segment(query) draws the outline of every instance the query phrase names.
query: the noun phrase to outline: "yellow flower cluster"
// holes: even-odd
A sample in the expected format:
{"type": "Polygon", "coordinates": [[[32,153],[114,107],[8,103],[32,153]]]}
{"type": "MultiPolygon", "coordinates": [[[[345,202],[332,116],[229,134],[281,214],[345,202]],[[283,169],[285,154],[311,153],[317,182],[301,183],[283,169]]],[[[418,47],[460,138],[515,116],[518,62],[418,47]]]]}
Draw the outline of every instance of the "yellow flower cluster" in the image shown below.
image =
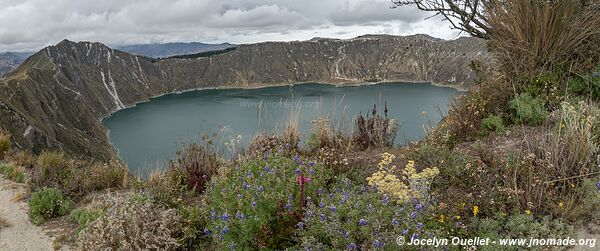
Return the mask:
{"type": "Polygon", "coordinates": [[[414,166],[415,162],[411,160],[405,167],[402,172],[402,179],[398,178],[394,173],[396,166],[389,166],[395,158],[395,155],[385,152],[382,158],[378,165],[379,170],[370,177],[367,178],[368,184],[376,186],[379,192],[389,195],[399,203],[403,203],[407,202],[412,198],[423,198],[423,189],[418,189],[423,187],[428,188],[430,182],[432,178],[439,174],[439,170],[436,168],[428,168],[419,173],[416,170],[414,166]]]}

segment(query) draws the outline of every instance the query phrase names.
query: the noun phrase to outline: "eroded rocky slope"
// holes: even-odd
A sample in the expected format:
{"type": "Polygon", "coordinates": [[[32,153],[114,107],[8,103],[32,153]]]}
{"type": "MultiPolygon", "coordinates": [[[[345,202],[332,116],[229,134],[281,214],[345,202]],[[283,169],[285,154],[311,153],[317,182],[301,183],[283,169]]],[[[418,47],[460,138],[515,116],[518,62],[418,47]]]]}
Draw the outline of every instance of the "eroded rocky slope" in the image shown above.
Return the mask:
{"type": "Polygon", "coordinates": [[[472,38],[461,38],[451,41],[440,40],[423,35],[403,37],[370,35],[347,40],[321,39],[299,42],[270,42],[238,46],[234,51],[210,57],[190,59],[167,59],[159,60],[130,54],[109,48],[99,43],[63,41],[55,46],[47,47],[25,61],[14,71],[0,79],[0,127],[12,134],[17,147],[32,150],[36,152],[46,148],[61,149],[69,153],[86,156],[105,161],[117,157],[110,144],[100,120],[116,111],[146,101],[158,95],[202,88],[223,87],[251,87],[290,84],[301,82],[354,83],[389,81],[430,82],[467,89],[476,77],[469,65],[473,59],[489,59],[483,41],[472,38]]]}

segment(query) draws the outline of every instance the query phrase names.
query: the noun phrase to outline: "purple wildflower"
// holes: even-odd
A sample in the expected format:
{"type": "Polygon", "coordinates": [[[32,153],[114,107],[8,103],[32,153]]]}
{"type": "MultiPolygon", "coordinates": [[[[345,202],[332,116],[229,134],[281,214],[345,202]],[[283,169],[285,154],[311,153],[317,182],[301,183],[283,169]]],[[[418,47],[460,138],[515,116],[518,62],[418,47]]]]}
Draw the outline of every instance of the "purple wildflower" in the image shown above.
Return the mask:
{"type": "Polygon", "coordinates": [[[365,219],[361,219],[358,221],[358,225],[360,226],[364,226],[368,224],[368,223],[365,219]]]}
{"type": "Polygon", "coordinates": [[[285,208],[289,211],[293,210],[292,209],[292,206],[289,201],[288,202],[285,206],[285,208]]]}
{"type": "Polygon", "coordinates": [[[408,229],[404,229],[402,232],[403,235],[407,235],[408,233],[408,229]]]}
{"type": "Polygon", "coordinates": [[[321,213],[320,215],[320,219],[323,223],[325,221],[327,217],[326,216],[325,214],[321,213]]]}
{"type": "Polygon", "coordinates": [[[254,209],[257,205],[258,204],[254,201],[253,200],[251,204],[253,208],[254,206],[254,209]]]}
{"type": "Polygon", "coordinates": [[[384,245],[384,243],[379,241],[380,240],[374,240],[373,242],[373,246],[378,248],[382,248],[384,245]]]}
{"type": "Polygon", "coordinates": [[[391,222],[392,225],[398,225],[399,223],[397,219],[393,218],[391,222]]]}
{"type": "Polygon", "coordinates": [[[346,249],[349,250],[355,250],[357,249],[357,245],[354,243],[349,243],[348,245],[347,243],[346,249]]]}
{"type": "Polygon", "coordinates": [[[301,229],[305,228],[304,227],[304,223],[302,222],[300,222],[296,224],[296,228],[301,229]]]}
{"type": "Polygon", "coordinates": [[[329,209],[330,209],[331,212],[336,212],[337,210],[337,208],[333,205],[331,205],[329,209]]]}
{"type": "Polygon", "coordinates": [[[268,173],[271,173],[271,167],[270,169],[268,162],[265,167],[265,171],[268,173]]]}
{"type": "Polygon", "coordinates": [[[298,167],[294,172],[295,175],[299,175],[301,172],[301,171],[298,167]]]}
{"type": "Polygon", "coordinates": [[[389,197],[386,195],[384,195],[382,199],[382,201],[383,205],[387,205],[389,202],[389,197]]]}
{"type": "Polygon", "coordinates": [[[419,221],[416,225],[417,230],[418,229],[422,229],[424,226],[424,224],[420,222],[419,221]]]}
{"type": "Polygon", "coordinates": [[[414,219],[417,217],[417,212],[416,211],[412,211],[410,214],[410,216],[413,220],[414,219]]]}
{"type": "Polygon", "coordinates": [[[325,204],[322,202],[319,203],[319,208],[324,208],[325,204]]]}
{"type": "Polygon", "coordinates": [[[259,186],[258,189],[259,192],[263,192],[264,191],[264,187],[263,186],[259,186]]]}
{"type": "Polygon", "coordinates": [[[247,177],[253,177],[253,173],[250,169],[247,173],[247,177]]]}
{"type": "Polygon", "coordinates": [[[251,187],[248,183],[244,182],[243,183],[243,189],[249,189],[251,187]]]}
{"type": "Polygon", "coordinates": [[[243,199],[243,195],[239,193],[238,192],[237,197],[241,199],[242,197],[243,199]]]}
{"type": "Polygon", "coordinates": [[[308,165],[311,167],[315,166],[314,165],[314,161],[309,161],[308,165]]]}
{"type": "Polygon", "coordinates": [[[418,210],[419,210],[423,209],[423,205],[419,203],[415,205],[415,209],[418,210]]]}
{"type": "Polygon", "coordinates": [[[207,228],[205,228],[203,232],[206,237],[210,237],[211,235],[211,233],[209,229],[207,228]]]}
{"type": "Polygon", "coordinates": [[[597,191],[600,191],[600,182],[599,180],[596,184],[596,187],[597,191]]]}
{"type": "Polygon", "coordinates": [[[417,233],[413,233],[412,238],[411,236],[411,240],[416,240],[420,237],[419,236],[417,233]]]}
{"type": "Polygon", "coordinates": [[[311,168],[310,170],[309,168],[309,173],[310,175],[314,175],[315,171],[311,168]]]}
{"type": "Polygon", "coordinates": [[[214,220],[216,215],[216,213],[214,209],[212,209],[211,212],[211,219],[214,220]]]}
{"type": "Polygon", "coordinates": [[[229,214],[228,216],[227,212],[224,212],[221,218],[221,220],[225,221],[229,220],[229,214]]]}
{"type": "Polygon", "coordinates": [[[229,228],[226,226],[224,227],[223,228],[221,232],[223,234],[227,234],[229,232],[229,228]]]}

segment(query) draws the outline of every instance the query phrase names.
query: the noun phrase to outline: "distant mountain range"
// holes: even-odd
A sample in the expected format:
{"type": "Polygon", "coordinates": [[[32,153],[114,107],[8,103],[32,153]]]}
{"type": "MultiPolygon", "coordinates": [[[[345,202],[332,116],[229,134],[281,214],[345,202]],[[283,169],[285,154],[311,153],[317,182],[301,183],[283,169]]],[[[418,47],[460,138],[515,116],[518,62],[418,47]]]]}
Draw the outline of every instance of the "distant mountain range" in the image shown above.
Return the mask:
{"type": "Polygon", "coordinates": [[[11,71],[17,67],[17,66],[34,53],[35,52],[6,52],[0,54],[0,76],[1,76],[11,71]]]}
{"type": "Polygon", "coordinates": [[[192,42],[190,43],[174,43],[152,44],[147,44],[131,45],[116,47],[114,48],[116,49],[127,52],[131,54],[138,55],[155,58],[165,58],[175,56],[183,55],[194,54],[211,51],[227,49],[236,46],[228,43],[216,44],[208,44],[196,42],[192,42]]]}
{"type": "MultiPolygon", "coordinates": [[[[179,42],[174,43],[165,43],[141,44],[118,46],[112,48],[123,51],[135,55],[139,55],[154,58],[163,58],[201,53],[213,51],[218,51],[235,47],[235,45],[229,43],[211,44],[196,42],[185,43],[179,42]]],[[[13,70],[29,57],[36,52],[6,52],[4,53],[0,53],[0,76],[1,76],[13,70]]]]}

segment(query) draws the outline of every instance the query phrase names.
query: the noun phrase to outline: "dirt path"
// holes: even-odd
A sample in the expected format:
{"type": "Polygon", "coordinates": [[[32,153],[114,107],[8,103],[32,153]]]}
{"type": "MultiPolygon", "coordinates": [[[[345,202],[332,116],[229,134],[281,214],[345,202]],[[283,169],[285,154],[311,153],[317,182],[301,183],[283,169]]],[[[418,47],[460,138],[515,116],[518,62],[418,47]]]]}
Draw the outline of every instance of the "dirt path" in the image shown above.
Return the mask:
{"type": "MultiPolygon", "coordinates": [[[[17,194],[25,191],[25,186],[3,179],[0,174],[0,217],[4,218],[9,223],[8,227],[0,228],[0,250],[14,250],[35,251],[54,250],[53,243],[53,238],[47,235],[42,228],[34,225],[28,220],[27,211],[27,204],[24,202],[13,202],[12,199],[17,194]]],[[[62,247],[63,251],[66,248],[62,247]]]]}

